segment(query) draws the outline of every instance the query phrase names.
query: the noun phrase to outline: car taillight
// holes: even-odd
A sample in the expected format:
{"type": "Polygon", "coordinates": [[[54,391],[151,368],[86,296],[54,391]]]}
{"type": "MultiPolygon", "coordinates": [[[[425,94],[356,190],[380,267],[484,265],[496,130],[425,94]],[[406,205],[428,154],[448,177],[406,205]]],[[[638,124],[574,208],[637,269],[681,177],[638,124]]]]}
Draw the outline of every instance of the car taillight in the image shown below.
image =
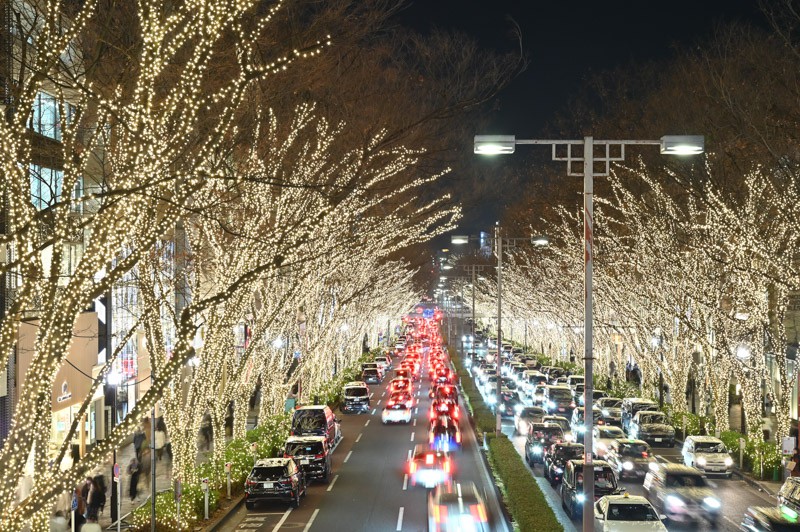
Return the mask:
{"type": "Polygon", "coordinates": [[[396,404],[395,401],[389,401],[387,404],[387,406],[394,406],[396,404]]]}
{"type": "Polygon", "coordinates": [[[470,505],[470,512],[475,519],[480,522],[487,522],[488,520],[487,515],[485,509],[482,505],[470,505]]]}
{"type": "Polygon", "coordinates": [[[415,462],[413,461],[411,461],[409,465],[409,473],[412,474],[416,471],[417,466],[415,462]]]}
{"type": "Polygon", "coordinates": [[[289,458],[291,457],[288,453],[284,453],[283,457],[285,458],[289,458]]]}
{"type": "Polygon", "coordinates": [[[460,432],[457,432],[456,435],[456,442],[460,444],[461,442],[461,436],[460,432]]]}
{"type": "Polygon", "coordinates": [[[444,469],[446,473],[450,473],[450,461],[451,460],[447,459],[444,464],[444,469]]]}
{"type": "Polygon", "coordinates": [[[437,523],[442,523],[447,521],[447,510],[446,506],[442,505],[434,505],[434,521],[437,523]]]}
{"type": "Polygon", "coordinates": [[[248,480],[246,482],[247,487],[248,486],[254,486],[258,484],[259,483],[254,481],[248,480]]]}
{"type": "Polygon", "coordinates": [[[435,458],[433,454],[427,454],[425,459],[426,465],[432,465],[434,462],[434,458],[435,458]]]}
{"type": "Polygon", "coordinates": [[[326,456],[323,454],[316,454],[315,457],[315,459],[322,459],[326,456]]]}
{"type": "Polygon", "coordinates": [[[458,419],[460,414],[459,409],[458,407],[455,407],[454,412],[454,416],[457,420],[458,419]]]}
{"type": "Polygon", "coordinates": [[[643,458],[647,458],[648,457],[648,453],[646,452],[642,452],[642,456],[643,458]]]}

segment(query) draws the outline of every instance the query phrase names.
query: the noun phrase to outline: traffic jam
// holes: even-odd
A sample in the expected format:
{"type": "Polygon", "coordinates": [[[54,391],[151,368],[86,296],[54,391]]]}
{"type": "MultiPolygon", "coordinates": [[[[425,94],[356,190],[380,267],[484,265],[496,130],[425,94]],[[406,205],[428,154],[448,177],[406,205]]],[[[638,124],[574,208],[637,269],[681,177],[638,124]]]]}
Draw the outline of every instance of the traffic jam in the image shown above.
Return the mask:
{"type": "MultiPolygon", "coordinates": [[[[372,435],[384,442],[383,447],[400,447],[404,449],[395,469],[403,492],[419,491],[425,498],[427,507],[419,517],[408,506],[399,508],[396,530],[477,531],[494,530],[486,501],[486,490],[476,485],[475,460],[471,455],[467,458],[470,474],[461,474],[463,452],[462,425],[468,430],[459,396],[457,379],[440,333],[441,312],[437,312],[429,317],[411,314],[403,318],[403,326],[393,345],[361,366],[361,380],[344,383],[339,417],[328,405],[304,405],[294,409],[290,436],[286,441],[283,456],[257,460],[245,486],[245,505],[248,513],[242,517],[237,529],[278,529],[299,525],[288,520],[291,513],[299,519],[302,511],[301,505],[312,504],[318,506],[306,522],[304,529],[331,529],[330,521],[326,522],[324,500],[342,489],[347,470],[356,460],[354,453],[372,435]],[[396,425],[411,427],[411,437],[400,438],[396,425]],[[357,436],[344,432],[343,427],[362,426],[357,436]],[[281,504],[290,506],[274,526],[270,516],[280,517],[281,504]],[[370,423],[378,420],[384,434],[376,434],[370,423]],[[344,446],[345,458],[335,457],[334,451],[344,446]],[[361,415],[365,422],[355,422],[361,415]]],[[[477,449],[473,434],[470,444],[477,449]]]]}
{"type": "MultiPolygon", "coordinates": [[[[656,401],[639,397],[611,397],[607,391],[594,389],[592,443],[595,504],[595,531],[644,530],[738,530],[757,531],[800,530],[797,506],[800,483],[787,480],[798,494],[792,499],[789,490],[776,501],[762,494],[739,491],[743,505],[724,511],[721,494],[736,490],[725,483],[732,482],[743,486],[743,481],[729,481],[734,471],[734,461],[724,443],[715,436],[690,436],[681,442],[656,401]]],[[[581,526],[583,502],[584,428],[584,378],[559,367],[543,365],[539,358],[509,344],[501,344],[499,365],[497,340],[478,330],[474,337],[466,337],[464,360],[485,402],[502,415],[504,427],[535,476],[541,476],[552,490],[548,495],[551,505],[558,504],[577,527],[581,526]]]]}

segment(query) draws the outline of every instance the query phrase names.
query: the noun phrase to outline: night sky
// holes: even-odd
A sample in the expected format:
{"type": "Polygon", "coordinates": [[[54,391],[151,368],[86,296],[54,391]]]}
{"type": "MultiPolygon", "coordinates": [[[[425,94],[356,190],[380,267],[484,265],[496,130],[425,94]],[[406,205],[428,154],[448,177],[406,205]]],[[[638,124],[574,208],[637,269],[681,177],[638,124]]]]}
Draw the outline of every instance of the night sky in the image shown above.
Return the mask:
{"type": "MultiPolygon", "coordinates": [[[[499,94],[494,106],[497,110],[487,131],[465,133],[465,141],[471,144],[474,133],[515,134],[519,137],[538,137],[558,114],[564,114],[567,103],[579,93],[583,82],[594,74],[619,67],[635,69],[637,64],[670,59],[675,56],[675,47],[695,46],[712,35],[716,26],[733,21],[745,22],[766,28],[767,23],[755,0],[677,0],[658,2],[650,0],[622,1],[506,0],[411,0],[411,5],[400,15],[403,23],[423,33],[434,27],[459,30],[471,36],[483,46],[505,52],[518,49],[519,43],[514,36],[514,23],[519,26],[522,36],[522,47],[529,60],[528,68],[499,94]]],[[[500,183],[497,198],[487,197],[479,209],[467,209],[460,231],[471,233],[489,229],[505,207],[504,188],[500,183]]],[[[497,175],[493,170],[494,165],[522,164],[523,157],[513,157],[502,161],[469,161],[486,167],[480,171],[497,175]]],[[[433,244],[439,247],[446,238],[440,238],[433,244]]]]}

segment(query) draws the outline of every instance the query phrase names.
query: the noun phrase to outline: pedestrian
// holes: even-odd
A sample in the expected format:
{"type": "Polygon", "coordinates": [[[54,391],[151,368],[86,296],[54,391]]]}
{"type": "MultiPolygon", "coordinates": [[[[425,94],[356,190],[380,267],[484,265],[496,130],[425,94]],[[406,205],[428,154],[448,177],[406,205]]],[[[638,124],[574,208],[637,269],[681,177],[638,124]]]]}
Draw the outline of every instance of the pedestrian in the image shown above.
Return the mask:
{"type": "Polygon", "coordinates": [[[102,532],[101,526],[97,523],[97,519],[89,518],[80,530],[82,532],[102,532]]]}
{"type": "Polygon", "coordinates": [[[788,469],[789,467],[791,477],[800,477],[800,452],[796,446],[788,464],[788,469]]]}
{"type": "Polygon", "coordinates": [[[103,514],[107,499],[105,498],[108,490],[104,474],[98,472],[98,473],[93,479],[99,490],[102,495],[99,499],[100,500],[99,509],[100,514],[103,514]]]}
{"type": "Polygon", "coordinates": [[[766,416],[770,416],[772,411],[773,404],[772,395],[773,394],[769,393],[767,394],[766,395],[765,402],[766,416]]]}
{"type": "Polygon", "coordinates": [[[95,479],[91,479],[91,484],[88,495],[87,506],[87,520],[90,521],[94,518],[95,522],[98,518],[101,508],[105,506],[105,493],[101,486],[95,479]]]}
{"type": "Polygon", "coordinates": [[[144,432],[141,426],[137,426],[134,433],[133,439],[133,443],[136,456],[139,458],[141,457],[141,451],[143,447],[146,437],[144,432]]]}
{"type": "Polygon", "coordinates": [[[51,517],[50,522],[50,532],[67,532],[69,528],[69,524],[67,520],[63,511],[59,510],[51,517]]]}
{"type": "Polygon", "coordinates": [[[156,453],[157,460],[161,461],[164,450],[166,435],[165,431],[161,430],[157,423],[157,427],[155,433],[154,445],[156,453]]]}
{"type": "Polygon", "coordinates": [[[127,471],[130,477],[130,482],[129,493],[131,501],[133,501],[137,498],[138,494],[138,486],[139,478],[141,473],[140,469],[140,465],[136,457],[132,457],[127,469],[127,471]]]}

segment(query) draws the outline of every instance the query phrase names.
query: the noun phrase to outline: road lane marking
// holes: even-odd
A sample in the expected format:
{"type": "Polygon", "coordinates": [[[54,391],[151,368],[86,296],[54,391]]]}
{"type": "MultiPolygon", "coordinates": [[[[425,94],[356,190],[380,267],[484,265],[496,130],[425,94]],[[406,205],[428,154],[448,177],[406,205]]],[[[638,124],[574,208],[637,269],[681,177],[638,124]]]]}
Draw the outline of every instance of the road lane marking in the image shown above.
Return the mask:
{"type": "Polygon", "coordinates": [[[292,508],[289,508],[283,515],[283,516],[275,526],[272,532],[275,532],[279,530],[284,523],[288,517],[292,510],[292,508]]]}
{"type": "Polygon", "coordinates": [[[343,462],[343,463],[347,463],[353,452],[352,449],[346,456],[343,462]]]}
{"type": "Polygon", "coordinates": [[[381,396],[382,397],[384,397],[386,393],[385,391],[384,391],[381,396]]]}
{"type": "MultiPolygon", "coordinates": [[[[372,415],[374,415],[376,414],[376,409],[377,411],[376,407],[374,410],[373,408],[372,415]]],[[[368,424],[368,421],[367,422],[368,424]]]]}
{"type": "Polygon", "coordinates": [[[365,427],[369,425],[370,421],[369,418],[364,425],[365,427]]]}
{"type": "Polygon", "coordinates": [[[334,485],[336,481],[339,477],[339,475],[335,475],[333,479],[327,488],[326,491],[329,492],[332,490],[334,485]]]}
{"type": "Polygon", "coordinates": [[[410,441],[414,442],[415,432],[412,432],[411,435],[410,441]]]}
{"type": "Polygon", "coordinates": [[[415,408],[415,415],[418,414],[418,408],[419,407],[415,408]]]}
{"type": "Polygon", "coordinates": [[[370,393],[370,396],[368,397],[372,398],[374,394],[375,393],[370,393]]]}
{"type": "Polygon", "coordinates": [[[308,532],[319,512],[319,509],[315,509],[310,519],[303,530],[303,532],[308,532]]]}
{"type": "Polygon", "coordinates": [[[379,406],[381,402],[381,400],[378,400],[376,404],[377,405],[379,406]]]}
{"type": "Polygon", "coordinates": [[[363,434],[364,433],[359,433],[359,434],[355,441],[357,443],[359,442],[363,434]]]}
{"type": "Polygon", "coordinates": [[[402,490],[403,489],[404,491],[407,490],[408,478],[408,474],[404,474],[403,486],[402,490]]]}
{"type": "Polygon", "coordinates": [[[416,417],[414,420],[413,418],[413,426],[416,426],[417,422],[417,421],[416,417]]]}
{"type": "Polygon", "coordinates": [[[411,459],[413,450],[411,449],[409,449],[408,454],[408,458],[406,459],[410,460],[411,459]]]}
{"type": "Polygon", "coordinates": [[[402,524],[404,511],[404,507],[400,507],[399,512],[397,523],[396,531],[401,531],[402,529],[402,524]]]}

